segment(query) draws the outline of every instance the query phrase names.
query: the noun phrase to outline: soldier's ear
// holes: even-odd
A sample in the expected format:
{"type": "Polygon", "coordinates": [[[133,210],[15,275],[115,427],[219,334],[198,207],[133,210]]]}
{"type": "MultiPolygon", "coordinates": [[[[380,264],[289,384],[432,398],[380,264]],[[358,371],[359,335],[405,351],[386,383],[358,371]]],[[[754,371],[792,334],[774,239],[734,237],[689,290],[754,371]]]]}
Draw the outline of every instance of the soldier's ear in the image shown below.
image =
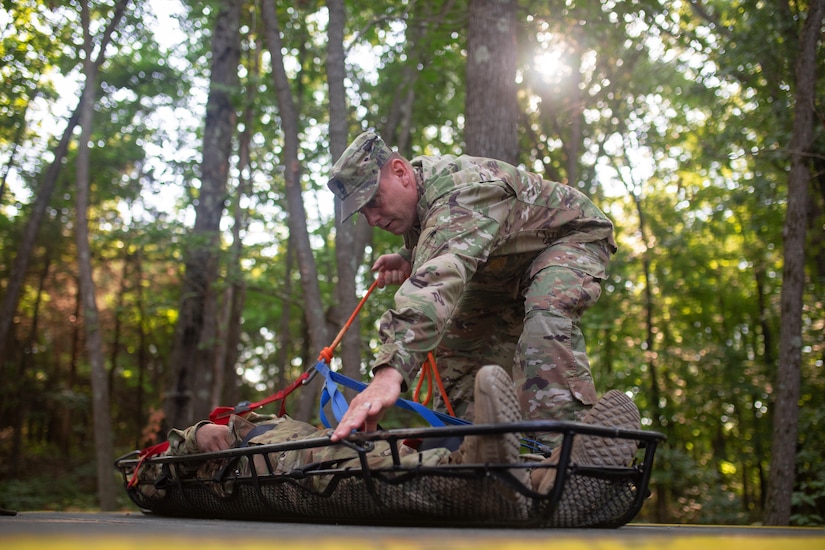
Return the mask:
{"type": "Polygon", "coordinates": [[[413,173],[408,164],[401,158],[396,157],[390,160],[390,165],[391,173],[404,183],[404,185],[415,184],[413,173]]]}
{"type": "Polygon", "coordinates": [[[403,171],[403,162],[399,158],[394,156],[390,158],[389,163],[389,167],[391,174],[397,177],[401,177],[403,171]]]}

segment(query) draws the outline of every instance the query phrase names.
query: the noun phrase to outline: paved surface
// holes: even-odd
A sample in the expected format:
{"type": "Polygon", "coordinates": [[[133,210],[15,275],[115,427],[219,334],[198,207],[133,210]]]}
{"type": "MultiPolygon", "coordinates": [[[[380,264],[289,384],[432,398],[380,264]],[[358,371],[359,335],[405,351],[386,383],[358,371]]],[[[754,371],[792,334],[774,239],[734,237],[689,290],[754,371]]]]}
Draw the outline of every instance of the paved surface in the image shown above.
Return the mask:
{"type": "Polygon", "coordinates": [[[96,513],[47,512],[25,512],[12,516],[0,516],[0,547],[4,550],[40,549],[67,549],[100,550],[173,548],[201,550],[293,549],[336,550],[355,548],[361,550],[384,549],[400,550],[431,549],[484,550],[488,549],[619,550],[731,550],[740,548],[744,550],[825,550],[825,529],[632,524],[615,530],[580,529],[482,529],[361,526],[183,519],[144,515],[138,512],[96,513]]]}

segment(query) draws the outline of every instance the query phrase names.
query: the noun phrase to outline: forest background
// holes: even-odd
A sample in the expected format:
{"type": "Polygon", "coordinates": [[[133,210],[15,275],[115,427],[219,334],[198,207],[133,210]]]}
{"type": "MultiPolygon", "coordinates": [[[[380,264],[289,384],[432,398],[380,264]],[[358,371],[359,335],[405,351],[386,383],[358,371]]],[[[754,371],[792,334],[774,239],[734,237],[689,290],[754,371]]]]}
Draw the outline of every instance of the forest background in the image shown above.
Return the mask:
{"type": "MultiPolygon", "coordinates": [[[[825,428],[825,158],[821,40],[825,0],[417,0],[397,1],[153,0],[2,0],[0,112],[0,506],[21,510],[130,507],[111,464],[114,457],[162,438],[165,430],[203,417],[215,406],[262,398],[294,381],[329,346],[372,280],[372,259],[401,245],[397,238],[359,222],[335,226],[333,197],[324,184],[331,163],[358,132],[371,126],[404,155],[450,153],[485,154],[514,162],[586,192],[614,220],[619,244],[602,297],[583,322],[598,390],[618,388],[634,396],[647,428],[669,438],[657,453],[651,496],[638,519],[650,522],[825,525],[825,449],[816,435],[825,428]]],[[[378,316],[393,302],[391,288],[373,294],[335,352],[334,367],[366,381],[378,316]]],[[[295,417],[317,422],[317,386],[310,384],[289,398],[286,409],[295,417]]],[[[416,422],[400,413],[384,422],[386,428],[416,422]]]]}

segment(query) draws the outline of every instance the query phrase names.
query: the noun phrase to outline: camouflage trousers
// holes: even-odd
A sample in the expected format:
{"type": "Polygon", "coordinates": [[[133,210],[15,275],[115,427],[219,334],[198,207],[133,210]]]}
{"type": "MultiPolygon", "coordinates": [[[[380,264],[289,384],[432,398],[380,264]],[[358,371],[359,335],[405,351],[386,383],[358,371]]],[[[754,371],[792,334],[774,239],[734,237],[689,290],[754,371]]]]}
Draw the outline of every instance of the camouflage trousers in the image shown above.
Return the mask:
{"type": "MultiPolygon", "coordinates": [[[[478,369],[487,364],[499,364],[512,374],[524,418],[530,420],[580,420],[597,399],[584,340],[579,324],[582,314],[598,300],[610,255],[605,241],[590,243],[555,243],[536,256],[518,255],[494,258],[470,281],[449,323],[447,331],[436,352],[436,360],[450,402],[458,416],[473,419],[473,380],[478,369]]],[[[443,402],[435,404],[443,410],[443,402]]]]}

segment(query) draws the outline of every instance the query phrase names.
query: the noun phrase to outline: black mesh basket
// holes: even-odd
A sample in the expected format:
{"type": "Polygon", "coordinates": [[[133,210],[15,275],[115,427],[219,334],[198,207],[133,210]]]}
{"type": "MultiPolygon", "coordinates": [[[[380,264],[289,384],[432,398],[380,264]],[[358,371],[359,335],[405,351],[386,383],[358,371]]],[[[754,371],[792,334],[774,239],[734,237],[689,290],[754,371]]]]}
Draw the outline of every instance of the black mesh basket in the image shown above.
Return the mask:
{"type": "Polygon", "coordinates": [[[139,461],[137,450],[118,459],[114,464],[122,474],[128,495],[143,512],[167,516],[248,520],[329,522],[361,524],[526,527],[619,527],[634,519],[646,498],[656,447],[665,437],[655,432],[615,429],[571,422],[540,421],[501,425],[472,425],[392,430],[354,434],[345,442],[332,444],[326,437],[294,442],[262,445],[178,457],[162,456],[146,459],[141,467],[156,465],[157,477],[129,485],[139,461]],[[498,434],[510,432],[537,434],[546,433],[563,434],[558,464],[545,464],[527,455],[518,464],[456,464],[404,466],[399,459],[398,446],[409,440],[428,442],[477,434],[498,434]],[[570,459],[574,438],[580,435],[636,440],[640,449],[632,465],[624,467],[604,467],[576,464],[570,459]],[[267,457],[270,453],[342,444],[357,450],[362,467],[340,468],[319,463],[288,473],[275,473],[267,457]],[[546,493],[539,493],[517,480],[514,469],[556,469],[555,482],[546,493]],[[393,466],[370,469],[365,456],[377,441],[389,442],[393,466]],[[221,464],[210,478],[190,477],[180,472],[194,470],[206,460],[221,464]],[[240,477],[233,465],[246,458],[250,473],[240,477]],[[250,460],[256,454],[264,454],[264,461],[250,460]],[[255,466],[256,462],[265,462],[267,467],[255,466]]]}

